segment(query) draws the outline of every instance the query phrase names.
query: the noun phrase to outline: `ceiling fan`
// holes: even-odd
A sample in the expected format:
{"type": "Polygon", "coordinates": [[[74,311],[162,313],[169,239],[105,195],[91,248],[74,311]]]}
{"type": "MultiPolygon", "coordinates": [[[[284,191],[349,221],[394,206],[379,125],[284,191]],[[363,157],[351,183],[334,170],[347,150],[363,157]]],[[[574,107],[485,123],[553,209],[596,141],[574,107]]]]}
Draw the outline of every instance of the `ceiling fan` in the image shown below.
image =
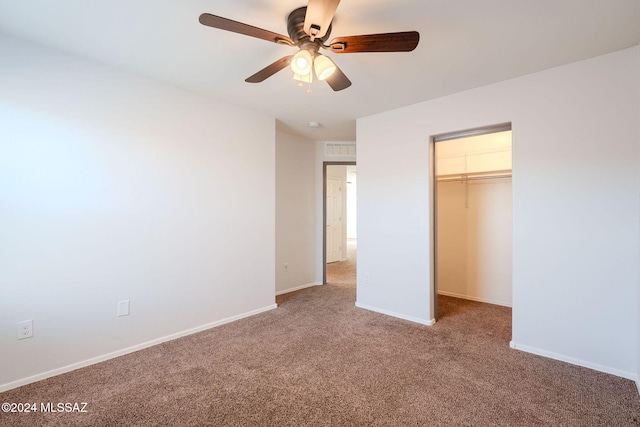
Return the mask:
{"type": "Polygon", "coordinates": [[[259,83],[290,65],[294,75],[294,80],[311,84],[314,72],[318,80],[325,80],[334,91],[340,91],[350,86],[351,82],[332,60],[319,52],[320,48],[339,54],[365,52],[408,52],[415,49],[419,41],[419,33],[414,31],[338,37],[325,44],[331,33],[331,24],[340,0],[309,0],[307,6],[295,9],[288,15],[287,22],[288,37],[280,34],[204,12],[199,18],[199,22],[204,25],[261,39],[279,44],[296,47],[300,50],[296,54],[283,57],[244,80],[250,83],[259,83]]]}

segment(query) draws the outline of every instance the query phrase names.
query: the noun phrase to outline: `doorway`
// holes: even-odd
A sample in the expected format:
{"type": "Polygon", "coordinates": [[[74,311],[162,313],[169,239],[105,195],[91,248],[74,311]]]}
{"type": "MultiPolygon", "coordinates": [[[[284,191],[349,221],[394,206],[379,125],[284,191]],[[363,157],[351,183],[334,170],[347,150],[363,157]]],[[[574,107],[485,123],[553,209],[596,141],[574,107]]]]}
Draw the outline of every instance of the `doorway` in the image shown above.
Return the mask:
{"type": "Polygon", "coordinates": [[[357,246],[357,237],[356,190],[357,174],[355,162],[324,162],[323,169],[323,283],[328,284],[328,270],[334,271],[338,270],[344,273],[353,273],[353,281],[355,286],[355,261],[357,246]]]}
{"type": "Polygon", "coordinates": [[[512,144],[510,123],[496,126],[434,137],[433,169],[434,197],[434,317],[438,319],[438,295],[512,307],[512,144]]]}

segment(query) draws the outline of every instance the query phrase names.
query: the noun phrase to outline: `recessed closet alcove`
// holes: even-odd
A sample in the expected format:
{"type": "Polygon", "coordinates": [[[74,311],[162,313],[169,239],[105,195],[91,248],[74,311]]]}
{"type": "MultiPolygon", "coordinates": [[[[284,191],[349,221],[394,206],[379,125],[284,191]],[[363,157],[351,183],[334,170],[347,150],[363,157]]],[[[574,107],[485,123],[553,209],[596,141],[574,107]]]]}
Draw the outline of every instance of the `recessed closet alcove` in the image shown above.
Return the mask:
{"type": "Polygon", "coordinates": [[[471,132],[470,136],[463,134],[435,139],[435,198],[436,202],[435,237],[436,290],[437,294],[506,306],[512,305],[512,146],[510,124],[501,127],[471,132]]]}

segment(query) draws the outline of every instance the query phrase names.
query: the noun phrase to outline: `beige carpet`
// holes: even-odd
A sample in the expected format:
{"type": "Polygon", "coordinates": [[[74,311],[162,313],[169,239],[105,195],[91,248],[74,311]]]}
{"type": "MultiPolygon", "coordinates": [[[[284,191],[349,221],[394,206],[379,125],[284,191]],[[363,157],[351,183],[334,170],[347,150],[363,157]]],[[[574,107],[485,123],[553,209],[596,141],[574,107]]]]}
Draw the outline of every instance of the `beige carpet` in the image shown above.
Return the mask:
{"type": "Polygon", "coordinates": [[[356,281],[356,257],[357,245],[355,240],[349,240],[347,246],[347,259],[340,262],[328,263],[326,269],[326,278],[327,284],[334,284],[355,285],[356,281]]]}
{"type": "Polygon", "coordinates": [[[431,328],[355,308],[355,286],[335,271],[353,275],[352,261],[351,268],[339,263],[328,267],[329,284],[280,296],[278,309],[1,394],[0,402],[88,402],[87,413],[12,414],[0,413],[1,426],[308,426],[640,426],[640,400],[632,381],[509,349],[511,309],[444,297],[440,298],[441,320],[431,328]]]}

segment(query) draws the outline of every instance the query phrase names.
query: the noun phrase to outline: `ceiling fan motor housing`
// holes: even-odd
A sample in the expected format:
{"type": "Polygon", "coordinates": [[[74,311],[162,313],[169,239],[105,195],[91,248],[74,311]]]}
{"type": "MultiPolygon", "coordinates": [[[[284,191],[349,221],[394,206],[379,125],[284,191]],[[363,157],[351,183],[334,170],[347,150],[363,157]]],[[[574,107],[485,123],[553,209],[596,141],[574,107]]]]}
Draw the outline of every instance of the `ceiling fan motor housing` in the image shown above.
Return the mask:
{"type": "Polygon", "coordinates": [[[312,50],[317,52],[322,44],[329,38],[331,32],[332,26],[330,25],[325,35],[321,38],[317,38],[313,41],[311,41],[310,37],[304,30],[304,25],[307,7],[300,7],[300,8],[293,10],[289,15],[287,19],[287,30],[290,37],[293,42],[302,49],[312,50]]]}

